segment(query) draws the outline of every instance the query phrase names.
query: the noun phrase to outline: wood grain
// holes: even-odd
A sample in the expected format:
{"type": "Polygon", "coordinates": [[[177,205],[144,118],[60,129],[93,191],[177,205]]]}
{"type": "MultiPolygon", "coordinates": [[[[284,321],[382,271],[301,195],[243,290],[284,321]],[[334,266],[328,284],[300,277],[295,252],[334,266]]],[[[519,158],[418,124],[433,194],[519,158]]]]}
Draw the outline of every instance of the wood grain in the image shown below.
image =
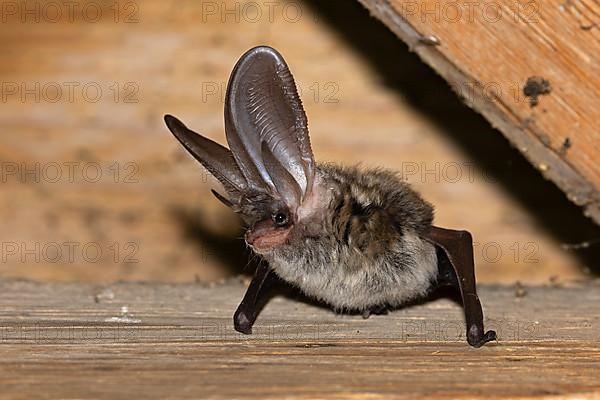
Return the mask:
{"type": "Polygon", "coordinates": [[[212,286],[184,285],[117,284],[102,286],[75,284],[41,284],[23,281],[0,282],[0,397],[5,398],[291,398],[430,398],[540,398],[563,399],[598,398],[600,387],[597,371],[600,366],[600,282],[564,287],[526,287],[516,296],[515,287],[483,286],[480,291],[489,327],[498,330],[499,341],[478,349],[469,348],[464,341],[462,311],[453,301],[441,299],[363,320],[360,316],[336,315],[325,308],[277,296],[264,308],[251,337],[239,334],[232,330],[231,316],[246,286],[238,280],[212,286]]]}
{"type": "Polygon", "coordinates": [[[583,207],[587,215],[600,224],[600,169],[599,158],[600,82],[600,6],[597,1],[587,0],[514,1],[504,0],[472,2],[464,1],[429,0],[419,2],[396,0],[359,0],[377,17],[412,47],[415,52],[449,82],[468,104],[482,114],[498,129],[549,179],[555,182],[573,202],[583,207]],[[548,80],[553,88],[548,95],[541,96],[538,107],[531,107],[530,101],[522,92],[528,77],[539,76],[548,80]],[[436,38],[428,44],[422,38],[436,38]]]}

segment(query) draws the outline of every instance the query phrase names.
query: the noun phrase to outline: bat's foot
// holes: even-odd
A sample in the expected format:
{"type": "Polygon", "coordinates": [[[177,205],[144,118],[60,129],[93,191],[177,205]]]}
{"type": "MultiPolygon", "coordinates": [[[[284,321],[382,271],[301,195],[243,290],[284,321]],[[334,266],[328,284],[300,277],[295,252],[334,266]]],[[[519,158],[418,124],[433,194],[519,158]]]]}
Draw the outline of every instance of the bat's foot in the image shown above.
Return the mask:
{"type": "Polygon", "coordinates": [[[470,345],[476,348],[478,348],[482,346],[486,343],[497,339],[497,335],[495,331],[490,330],[483,334],[483,330],[476,325],[472,325],[469,329],[467,336],[467,340],[470,345]]]}
{"type": "Polygon", "coordinates": [[[254,323],[255,317],[251,314],[246,312],[242,309],[238,308],[235,313],[233,318],[234,324],[234,329],[239,332],[248,335],[252,334],[252,327],[254,323]]]}
{"type": "Polygon", "coordinates": [[[387,315],[389,311],[387,307],[388,306],[382,305],[380,306],[372,307],[372,308],[364,310],[362,314],[363,319],[367,319],[372,315],[387,315]]]}

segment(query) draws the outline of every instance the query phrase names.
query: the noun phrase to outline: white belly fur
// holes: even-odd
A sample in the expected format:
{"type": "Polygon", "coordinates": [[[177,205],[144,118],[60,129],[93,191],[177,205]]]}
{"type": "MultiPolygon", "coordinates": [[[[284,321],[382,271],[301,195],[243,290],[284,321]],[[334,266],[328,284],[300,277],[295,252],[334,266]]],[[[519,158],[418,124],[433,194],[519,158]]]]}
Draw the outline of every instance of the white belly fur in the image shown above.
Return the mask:
{"type": "Polygon", "coordinates": [[[437,275],[437,258],[434,246],[418,237],[415,233],[406,233],[403,237],[402,246],[391,250],[390,254],[402,254],[403,264],[399,266],[391,260],[380,259],[375,262],[356,251],[345,247],[322,246],[322,252],[329,248],[329,254],[314,252],[311,256],[289,262],[275,257],[270,263],[275,272],[284,280],[300,288],[305,294],[323,301],[340,310],[364,310],[381,305],[399,306],[415,298],[426,294],[437,275]],[[311,263],[324,263],[316,268],[311,263]]]}

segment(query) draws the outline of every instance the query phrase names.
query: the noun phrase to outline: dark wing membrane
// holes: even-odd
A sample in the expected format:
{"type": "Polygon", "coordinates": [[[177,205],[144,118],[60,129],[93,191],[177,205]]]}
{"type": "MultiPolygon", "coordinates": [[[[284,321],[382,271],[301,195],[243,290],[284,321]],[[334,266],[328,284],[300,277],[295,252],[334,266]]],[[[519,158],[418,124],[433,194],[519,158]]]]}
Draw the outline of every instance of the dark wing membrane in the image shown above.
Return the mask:
{"type": "Polygon", "coordinates": [[[246,190],[247,184],[236,163],[234,158],[229,150],[223,146],[189,129],[177,118],[167,114],[164,118],[169,129],[184,147],[214,176],[221,182],[230,195],[234,196],[238,196],[246,190]]]}
{"type": "Polygon", "coordinates": [[[292,177],[301,191],[303,198],[310,189],[314,176],[314,159],[310,145],[306,117],[292,76],[281,55],[272,48],[263,46],[252,49],[242,56],[233,71],[227,91],[225,117],[227,139],[233,155],[246,179],[256,185],[266,184],[271,191],[277,191],[281,185],[275,182],[275,175],[282,176],[268,167],[274,163],[267,164],[263,158],[262,143],[264,142],[274,157],[292,177]]]}
{"type": "MultiPolygon", "coordinates": [[[[470,345],[475,347],[479,347],[488,342],[496,339],[496,332],[491,330],[486,332],[484,329],[483,312],[481,304],[476,292],[476,282],[474,268],[473,243],[471,234],[466,231],[458,231],[432,226],[429,230],[423,234],[423,237],[437,247],[443,250],[447,259],[452,266],[453,271],[456,276],[456,281],[462,297],[466,324],[467,340],[470,345]]],[[[439,266],[443,268],[448,265],[444,263],[439,266]]]]}

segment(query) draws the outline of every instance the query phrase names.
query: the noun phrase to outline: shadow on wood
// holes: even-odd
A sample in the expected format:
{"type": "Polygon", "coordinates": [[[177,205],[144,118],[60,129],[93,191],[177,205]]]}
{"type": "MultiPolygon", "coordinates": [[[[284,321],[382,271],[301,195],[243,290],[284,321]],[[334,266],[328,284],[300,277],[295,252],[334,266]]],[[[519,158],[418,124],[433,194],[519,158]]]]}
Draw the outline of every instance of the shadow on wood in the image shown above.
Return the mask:
{"type": "Polygon", "coordinates": [[[201,251],[215,258],[226,268],[229,275],[235,276],[241,274],[251,277],[256,267],[256,263],[260,261],[247,247],[243,238],[244,230],[240,229],[236,234],[226,236],[216,233],[209,229],[204,225],[200,216],[202,214],[194,210],[179,208],[171,209],[171,214],[181,228],[184,237],[191,241],[201,251]]]}

